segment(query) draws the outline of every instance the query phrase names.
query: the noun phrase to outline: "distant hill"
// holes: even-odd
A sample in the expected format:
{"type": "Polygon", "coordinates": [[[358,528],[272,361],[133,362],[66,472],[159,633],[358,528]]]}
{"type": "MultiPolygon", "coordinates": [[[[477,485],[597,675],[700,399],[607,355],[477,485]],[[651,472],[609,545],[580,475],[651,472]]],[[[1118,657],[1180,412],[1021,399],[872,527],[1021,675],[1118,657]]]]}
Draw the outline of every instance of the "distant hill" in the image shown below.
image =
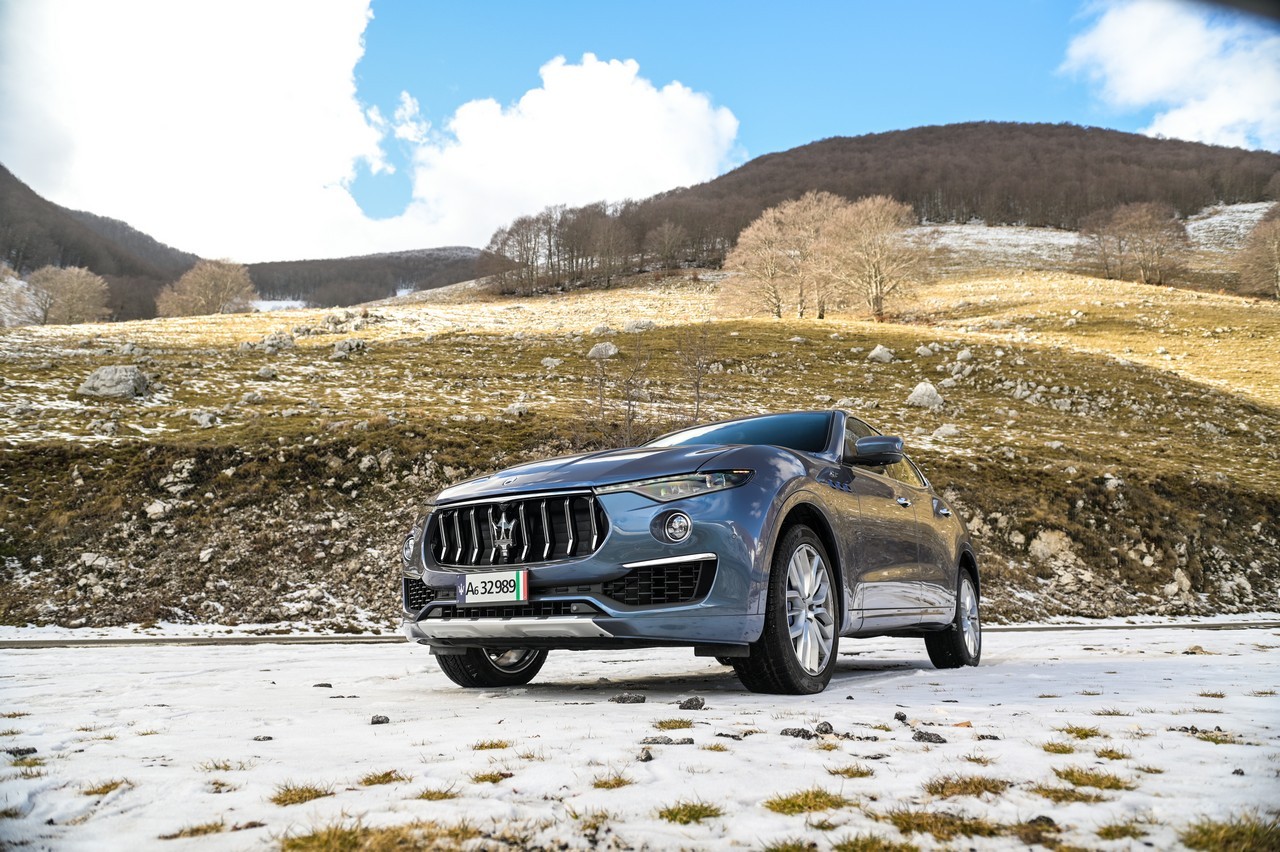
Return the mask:
{"type": "MultiPolygon", "coordinates": [[[[168,246],[122,221],[87,212],[68,209],[45,200],[0,164],[0,258],[22,274],[47,265],[84,266],[107,279],[111,289],[109,304],[114,320],[155,317],[155,296],[163,286],[177,279],[200,259],[197,255],[168,246]]],[[[397,289],[428,289],[474,278],[478,248],[446,247],[347,258],[262,263],[249,265],[250,275],[263,297],[298,299],[320,306],[350,305],[394,295],[397,289]]]]}
{"type": "Polygon", "coordinates": [[[938,223],[982,220],[989,224],[1013,224],[1073,229],[1091,212],[1137,201],[1165,201],[1185,216],[1217,203],[1238,203],[1280,199],[1280,154],[1231,148],[1072,125],[980,122],[926,127],[853,137],[836,137],[758,158],[712,181],[658,195],[637,204],[631,215],[646,228],[668,219],[708,242],[732,242],[739,231],[765,209],[811,190],[828,191],[850,198],[882,194],[910,203],[923,221],[938,223]]]}
{"type": "Polygon", "coordinates": [[[173,251],[120,222],[65,209],[42,198],[0,164],[0,258],[22,274],[46,265],[83,266],[106,278],[110,287],[109,307],[115,319],[127,319],[155,316],[154,296],[164,284],[182,274],[171,262],[159,266],[150,258],[160,255],[152,246],[173,251]],[[125,239],[125,231],[137,236],[125,239]]]}
{"type": "Polygon", "coordinates": [[[476,262],[483,252],[470,247],[446,247],[333,259],[259,263],[249,265],[249,272],[260,294],[267,299],[294,299],[325,307],[355,304],[394,296],[399,289],[426,290],[475,278],[476,262]]]}

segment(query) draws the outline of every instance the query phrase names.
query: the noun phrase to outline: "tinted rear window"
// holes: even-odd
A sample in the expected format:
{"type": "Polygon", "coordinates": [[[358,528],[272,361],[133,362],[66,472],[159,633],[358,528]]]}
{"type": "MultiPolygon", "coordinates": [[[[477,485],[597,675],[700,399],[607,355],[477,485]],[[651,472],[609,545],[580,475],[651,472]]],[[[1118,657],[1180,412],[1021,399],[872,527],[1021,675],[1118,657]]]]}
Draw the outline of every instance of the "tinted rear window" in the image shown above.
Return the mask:
{"type": "Polygon", "coordinates": [[[772,445],[813,453],[826,450],[831,415],[827,412],[806,412],[793,414],[769,415],[745,420],[694,427],[651,441],[647,446],[679,446],[711,444],[772,445]]]}

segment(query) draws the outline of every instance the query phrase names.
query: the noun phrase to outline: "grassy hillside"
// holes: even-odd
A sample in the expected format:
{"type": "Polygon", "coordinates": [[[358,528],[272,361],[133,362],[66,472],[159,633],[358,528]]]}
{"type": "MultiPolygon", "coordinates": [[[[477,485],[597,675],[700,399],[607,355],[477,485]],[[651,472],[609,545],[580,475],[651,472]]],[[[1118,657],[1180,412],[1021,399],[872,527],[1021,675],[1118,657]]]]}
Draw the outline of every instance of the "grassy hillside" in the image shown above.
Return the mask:
{"type": "Polygon", "coordinates": [[[963,511],[981,549],[989,613],[1008,619],[1059,614],[1202,613],[1277,608],[1280,456],[1280,305],[1244,299],[1045,273],[1002,273],[953,279],[923,290],[897,321],[878,325],[851,318],[775,322],[727,316],[717,298],[717,281],[643,278],[620,290],[474,302],[472,289],[452,288],[359,313],[314,311],[7,331],[0,335],[0,621],[108,624],[163,618],[256,622],[295,618],[336,626],[392,623],[400,536],[430,492],[465,475],[540,456],[638,439],[688,422],[695,402],[687,360],[706,362],[702,419],[759,411],[844,405],[905,438],[914,458],[963,511]],[[157,386],[140,401],[102,401],[76,396],[80,381],[102,364],[138,364],[157,386]],[[908,393],[924,379],[936,384],[946,403],[934,412],[905,406],[908,393]],[[585,354],[604,338],[621,349],[601,374],[585,354]],[[294,346],[268,352],[260,342],[273,331],[294,334],[294,346]],[[332,361],[336,343],[358,338],[368,346],[332,361]],[[866,360],[876,344],[896,351],[892,364],[866,360]],[[634,320],[654,320],[658,327],[627,333],[634,320]]]}

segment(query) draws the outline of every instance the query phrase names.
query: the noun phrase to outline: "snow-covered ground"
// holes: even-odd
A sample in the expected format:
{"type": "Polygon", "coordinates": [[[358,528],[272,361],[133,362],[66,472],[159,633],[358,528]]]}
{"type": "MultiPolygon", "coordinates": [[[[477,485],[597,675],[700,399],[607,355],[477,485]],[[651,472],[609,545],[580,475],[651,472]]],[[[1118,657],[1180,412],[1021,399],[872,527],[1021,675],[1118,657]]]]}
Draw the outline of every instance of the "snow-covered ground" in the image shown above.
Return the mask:
{"type": "Polygon", "coordinates": [[[729,670],[682,649],[553,654],[533,685],[504,691],[464,691],[447,682],[423,648],[407,645],[93,648],[3,651],[0,682],[0,749],[36,749],[0,774],[0,845],[23,843],[30,849],[261,849],[334,824],[470,823],[488,849],[503,835],[521,845],[615,845],[619,848],[759,847],[789,839],[815,842],[821,849],[854,835],[873,834],[930,848],[953,845],[919,832],[904,838],[889,817],[945,813],[983,819],[1002,836],[963,838],[964,848],[1025,848],[1013,831],[1028,824],[1065,844],[1097,849],[1178,848],[1178,832],[1200,817],[1224,819],[1280,802],[1280,630],[1261,626],[1234,630],[1147,629],[1126,631],[990,632],[980,668],[939,672],[929,667],[919,640],[846,641],[839,669],[825,694],[809,697],[760,696],[743,692],[729,670]],[[814,788],[845,798],[845,805],[791,816],[768,809],[768,800],[814,788]],[[924,789],[930,781],[952,775],[1008,782],[1005,792],[948,797],[924,789]],[[666,821],[658,811],[682,802],[702,803],[722,813],[687,825],[666,821]],[[269,801],[285,784],[317,786],[330,795],[286,807],[269,801]],[[1130,790],[1071,786],[1072,767],[1105,774],[1130,790]],[[1146,834],[1139,840],[1103,840],[1097,831],[1118,824],[1146,834]],[[1090,794],[1100,801],[1055,804],[1044,791],[1090,794]],[[159,839],[198,826],[221,830],[190,841],[159,839]],[[782,733],[784,729],[814,730],[828,722],[833,732],[808,739],[782,733]],[[692,738],[692,744],[643,745],[645,737],[692,738]],[[611,703],[623,691],[646,696],[645,704],[611,703]],[[657,730],[658,720],[689,720],[688,729],[657,730]],[[678,701],[703,697],[705,710],[681,710],[678,701]],[[418,799],[422,791],[449,791],[454,799],[418,799]],[[371,775],[393,772],[391,783],[365,784],[371,775]]]}
{"type": "Polygon", "coordinates": [[[301,309],[307,307],[307,302],[303,300],[289,299],[277,299],[273,300],[263,299],[258,299],[251,302],[253,310],[263,312],[269,312],[273,311],[301,309]]]}

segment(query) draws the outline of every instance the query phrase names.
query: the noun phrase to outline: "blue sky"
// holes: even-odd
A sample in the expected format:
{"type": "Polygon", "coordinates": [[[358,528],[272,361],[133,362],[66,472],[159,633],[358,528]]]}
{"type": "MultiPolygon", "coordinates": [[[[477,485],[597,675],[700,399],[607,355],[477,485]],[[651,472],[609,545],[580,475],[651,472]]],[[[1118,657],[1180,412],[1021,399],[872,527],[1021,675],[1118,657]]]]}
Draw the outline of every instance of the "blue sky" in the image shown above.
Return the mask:
{"type": "Polygon", "coordinates": [[[484,246],[496,228],[549,205],[625,200],[711,179],[751,158],[830,137],[974,120],[1068,122],[1242,147],[1280,150],[1280,23],[1186,0],[1029,0],[1001,2],[778,2],[707,0],[623,2],[416,2],[412,0],[0,0],[0,161],[39,193],[61,205],[118,218],[180,249],[247,262],[352,255],[450,245],[484,246]]]}
{"type": "MultiPolygon", "coordinates": [[[[731,110],[740,121],[737,158],[744,159],[826,138],[973,120],[1070,122],[1137,131],[1150,121],[1152,109],[1117,111],[1100,102],[1076,75],[1059,72],[1069,41],[1091,21],[1076,2],[930,2],[913,5],[858,2],[811,2],[784,11],[777,2],[584,2],[422,3],[405,0],[374,0],[365,38],[366,52],[355,72],[360,99],[391,113],[402,90],[416,96],[425,116],[437,124],[470,99],[491,98],[508,104],[539,84],[537,68],[559,54],[574,62],[588,51],[602,58],[637,59],[642,74],[659,85],[675,79],[731,110]]],[[[373,178],[365,168],[353,189],[364,210],[379,216],[399,212],[411,196],[405,172],[373,178]]],[[[404,165],[405,151],[391,151],[388,156],[404,165]]]]}

